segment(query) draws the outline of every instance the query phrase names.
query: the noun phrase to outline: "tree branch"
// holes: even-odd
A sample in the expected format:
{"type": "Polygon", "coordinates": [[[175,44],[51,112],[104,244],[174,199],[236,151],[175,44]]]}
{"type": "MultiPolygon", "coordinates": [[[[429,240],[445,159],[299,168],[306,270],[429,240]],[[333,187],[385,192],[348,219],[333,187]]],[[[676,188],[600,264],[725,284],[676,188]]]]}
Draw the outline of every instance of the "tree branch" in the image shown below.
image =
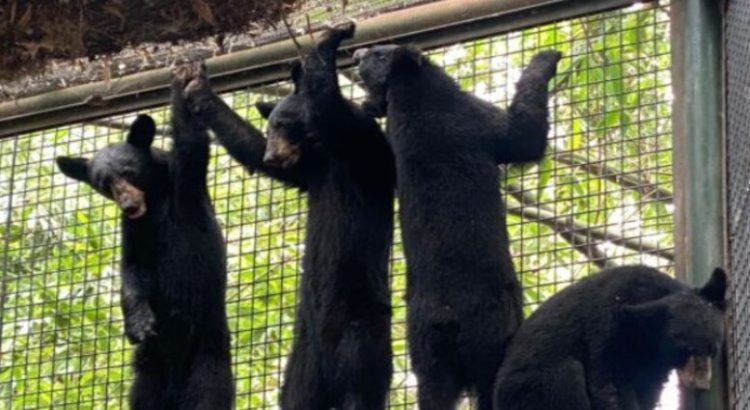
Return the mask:
{"type": "MultiPolygon", "coordinates": [[[[569,231],[557,231],[553,226],[553,230],[563,238],[576,251],[580,253],[599,268],[602,269],[615,265],[607,257],[606,253],[595,244],[585,235],[569,231]]],[[[520,206],[516,208],[509,207],[508,212],[518,216],[525,217],[520,210],[524,207],[541,207],[537,198],[529,192],[524,192],[520,187],[513,185],[509,186],[513,189],[508,189],[508,194],[519,202],[520,206]]],[[[542,220],[536,222],[544,223],[542,220]]]]}
{"type": "Polygon", "coordinates": [[[627,189],[633,190],[642,194],[644,198],[652,199],[663,202],[667,204],[671,204],[673,200],[673,193],[663,188],[659,187],[657,183],[644,180],[637,176],[625,174],[619,169],[608,167],[603,160],[592,162],[580,156],[570,153],[557,153],[552,156],[553,160],[560,163],[581,169],[586,172],[619,185],[627,189]]]}
{"type": "Polygon", "coordinates": [[[616,266],[616,263],[607,257],[606,253],[602,250],[594,243],[590,239],[583,235],[569,232],[557,232],[564,240],[570,244],[573,249],[582,254],[592,263],[600,269],[604,269],[616,266]]]}
{"type": "MultiPolygon", "coordinates": [[[[572,217],[558,217],[554,211],[543,205],[529,192],[525,192],[518,186],[510,183],[507,187],[508,194],[524,206],[518,207],[508,207],[508,213],[516,215],[548,226],[561,235],[577,235],[581,237],[574,240],[584,240],[590,244],[589,238],[596,240],[611,242],[615,244],[638,252],[652,255],[672,261],[675,259],[673,251],[660,247],[657,243],[643,239],[624,238],[621,233],[614,232],[605,227],[590,227],[577,221],[572,217]]],[[[598,250],[585,255],[591,259],[597,259],[601,257],[602,251],[598,250]]]]}

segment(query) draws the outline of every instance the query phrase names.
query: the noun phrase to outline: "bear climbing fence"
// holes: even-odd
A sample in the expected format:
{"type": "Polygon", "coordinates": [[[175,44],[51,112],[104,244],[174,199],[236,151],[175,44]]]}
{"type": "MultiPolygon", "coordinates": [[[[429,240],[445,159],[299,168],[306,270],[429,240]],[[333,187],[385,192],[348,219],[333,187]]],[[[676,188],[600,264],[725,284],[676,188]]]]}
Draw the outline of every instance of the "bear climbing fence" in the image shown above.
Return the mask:
{"type": "MultiPolygon", "coordinates": [[[[675,274],[675,227],[670,3],[508,1],[508,10],[481,18],[479,12],[460,28],[423,16],[443,2],[381,2],[364,8],[329,14],[340,3],[325,3],[320,19],[345,14],[359,16],[366,42],[388,41],[387,14],[377,16],[379,26],[368,25],[366,17],[387,10],[404,8],[414,26],[403,28],[399,40],[412,41],[428,49],[428,55],[458,81],[461,87],[502,106],[508,102],[521,69],[538,50],[556,48],[565,54],[552,87],[550,149],[542,163],[508,168],[500,186],[508,207],[508,228],[515,265],[524,287],[524,302],[527,313],[561,288],[606,266],[641,262],[675,274]]],[[[0,140],[0,278],[0,408],[123,408],[131,377],[130,348],[123,335],[118,289],[119,210],[85,186],[70,181],[56,171],[54,157],[61,155],[90,155],[104,145],[124,139],[123,132],[137,113],[150,112],[159,124],[159,143],[168,148],[170,131],[164,90],[151,89],[153,79],[142,77],[107,106],[92,106],[63,114],[41,110],[34,117],[10,116],[0,126],[7,137],[0,140]]],[[[228,244],[229,285],[226,300],[232,334],[233,369],[237,388],[237,409],[277,409],[279,388],[291,342],[305,221],[305,197],[264,177],[248,174],[219,147],[213,144],[208,186],[228,244]]],[[[394,371],[389,409],[415,408],[416,382],[410,372],[405,339],[405,266],[397,226],[390,266],[393,313],[394,371]]],[[[259,128],[264,125],[252,104],[281,98],[291,89],[281,63],[238,75],[226,75],[216,82],[228,104],[259,128]]],[[[358,102],[365,95],[345,55],[339,80],[346,95],[358,102]]],[[[266,47],[269,62],[289,55],[266,47]]],[[[25,108],[23,102],[6,113],[25,108]]]]}

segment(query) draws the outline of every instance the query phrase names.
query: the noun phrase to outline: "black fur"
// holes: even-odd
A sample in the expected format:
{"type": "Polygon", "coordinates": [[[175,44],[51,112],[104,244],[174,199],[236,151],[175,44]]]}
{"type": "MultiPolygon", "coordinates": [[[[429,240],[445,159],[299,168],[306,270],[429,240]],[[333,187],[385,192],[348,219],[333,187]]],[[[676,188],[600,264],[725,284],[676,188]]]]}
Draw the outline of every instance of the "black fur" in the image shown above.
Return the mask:
{"type": "Polygon", "coordinates": [[[360,108],[343,98],[339,89],[336,70],[336,52],[341,41],[353,35],[354,25],[330,30],[304,64],[291,70],[296,90],[276,105],[261,104],[257,107],[269,121],[267,140],[212,93],[206,81],[191,94],[195,108],[208,123],[231,155],[251,171],[257,170],[308,192],[309,211],[300,295],[293,348],[286,370],[280,408],[287,410],[384,409],[391,375],[390,314],[387,269],[389,249],[392,240],[395,173],[393,159],[384,136],[375,120],[365,115],[360,108]]]}
{"type": "Polygon", "coordinates": [[[209,156],[208,139],[205,128],[195,121],[185,108],[180,81],[176,79],[173,94],[174,147],[170,153],[150,148],[155,130],[153,119],[142,115],[132,124],[127,142],[109,146],[97,152],[92,160],[58,157],[58,165],[66,175],[89,184],[102,194],[112,199],[111,183],[123,178],[145,194],[146,213],[137,218],[122,216],[121,298],[126,334],[131,342],[137,344],[134,362],[135,380],[130,392],[130,408],[141,410],[223,410],[232,408],[234,396],[230,356],[230,339],[225,311],[226,266],[225,244],[211,204],[206,185],[206,175],[209,156]]]}
{"type": "Polygon", "coordinates": [[[718,268],[709,283],[703,289],[691,289],[655,269],[642,266],[630,266],[610,269],[583,280],[558,293],[540,307],[521,327],[510,346],[496,382],[496,410],[576,410],[599,409],[642,410],[653,409],[670,370],[684,366],[690,355],[715,356],[722,339],[726,275],[718,268]]]}
{"type": "Polygon", "coordinates": [[[505,345],[522,320],[522,297],[509,250],[504,210],[498,189],[499,163],[533,161],[544,157],[548,128],[548,81],[554,76],[560,53],[547,51],[537,56],[523,74],[514,99],[507,113],[465,92],[442,70],[413,49],[391,45],[355,51],[360,74],[368,91],[367,109],[374,114],[387,115],[388,137],[395,154],[399,185],[401,227],[408,270],[408,326],[410,355],[419,386],[419,406],[421,410],[453,409],[462,390],[475,390],[480,410],[490,410],[492,403],[492,383],[502,359],[505,345]]]}

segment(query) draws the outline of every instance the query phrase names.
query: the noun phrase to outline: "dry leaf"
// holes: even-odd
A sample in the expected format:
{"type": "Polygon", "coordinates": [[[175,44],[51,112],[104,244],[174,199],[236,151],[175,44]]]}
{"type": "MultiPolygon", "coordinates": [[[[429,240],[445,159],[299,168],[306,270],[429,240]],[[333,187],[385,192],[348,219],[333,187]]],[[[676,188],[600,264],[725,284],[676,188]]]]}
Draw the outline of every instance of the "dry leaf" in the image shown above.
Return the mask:
{"type": "Polygon", "coordinates": [[[122,6],[121,4],[112,4],[104,3],[101,8],[106,12],[116,17],[119,21],[118,30],[123,30],[127,22],[127,19],[121,10],[122,6]]]}
{"type": "Polygon", "coordinates": [[[212,25],[216,25],[216,21],[214,17],[213,13],[209,5],[202,0],[191,0],[192,6],[193,9],[196,13],[203,21],[207,22],[212,25]]]}
{"type": "Polygon", "coordinates": [[[18,21],[17,26],[19,30],[25,30],[31,20],[33,13],[32,14],[33,5],[29,5],[24,13],[18,21]]]}

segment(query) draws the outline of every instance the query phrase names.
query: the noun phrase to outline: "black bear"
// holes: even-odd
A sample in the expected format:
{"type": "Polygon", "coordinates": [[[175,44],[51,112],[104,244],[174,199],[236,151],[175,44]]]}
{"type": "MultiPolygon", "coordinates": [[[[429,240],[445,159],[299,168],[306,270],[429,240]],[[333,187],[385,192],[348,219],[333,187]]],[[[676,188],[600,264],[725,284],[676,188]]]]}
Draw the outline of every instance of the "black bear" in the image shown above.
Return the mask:
{"type": "Polygon", "coordinates": [[[233,407],[234,389],[231,371],[230,338],[225,310],[226,266],[225,243],[208,194],[206,173],[209,159],[209,141],[206,129],[188,112],[182,89],[191,75],[191,67],[177,69],[172,91],[172,118],[174,147],[168,152],[151,147],[155,134],[155,123],[149,116],[141,115],[131,125],[126,142],[108,146],[97,152],[92,159],[60,157],[56,160],[60,169],[67,176],[87,183],[104,196],[115,201],[122,210],[121,231],[121,299],[126,334],[131,343],[137,344],[134,361],[135,379],[129,395],[130,408],[141,410],[227,410],[233,407]]]}
{"type": "Polygon", "coordinates": [[[718,268],[703,288],[693,289],[652,268],[641,266],[626,266],[607,270],[572,285],[549,299],[521,326],[508,350],[496,382],[496,410],[578,410],[599,409],[646,410],[654,408],[670,370],[680,368],[681,381],[687,377],[692,385],[706,388],[710,377],[710,358],[718,352],[723,335],[723,313],[725,305],[726,274],[718,268]]]}
{"type": "Polygon", "coordinates": [[[205,75],[187,92],[194,110],[208,123],[230,155],[250,171],[257,170],[308,193],[308,213],[301,285],[293,349],[286,369],[281,396],[281,408],[287,410],[327,410],[331,408],[353,410],[384,409],[391,376],[390,307],[387,266],[392,239],[395,166],[385,136],[375,120],[341,95],[336,69],[337,49],[342,41],[353,36],[355,25],[347,24],[327,31],[314,52],[292,69],[294,91],[275,105],[259,104],[258,109],[268,121],[267,138],[236,114],[212,92],[205,75]]]}
{"type": "Polygon", "coordinates": [[[461,90],[454,80],[415,49],[394,44],[357,50],[354,55],[360,75],[368,92],[365,108],[375,115],[387,115],[387,133],[396,161],[401,223],[407,270],[407,304],[408,336],[411,360],[418,382],[418,401],[421,410],[454,408],[462,389],[476,392],[479,410],[489,410],[492,405],[492,385],[507,342],[522,321],[522,295],[510,254],[504,210],[499,191],[499,163],[538,161],[545,153],[548,129],[548,81],[555,75],[560,53],[551,51],[539,53],[522,74],[513,102],[506,112],[461,90]]]}

